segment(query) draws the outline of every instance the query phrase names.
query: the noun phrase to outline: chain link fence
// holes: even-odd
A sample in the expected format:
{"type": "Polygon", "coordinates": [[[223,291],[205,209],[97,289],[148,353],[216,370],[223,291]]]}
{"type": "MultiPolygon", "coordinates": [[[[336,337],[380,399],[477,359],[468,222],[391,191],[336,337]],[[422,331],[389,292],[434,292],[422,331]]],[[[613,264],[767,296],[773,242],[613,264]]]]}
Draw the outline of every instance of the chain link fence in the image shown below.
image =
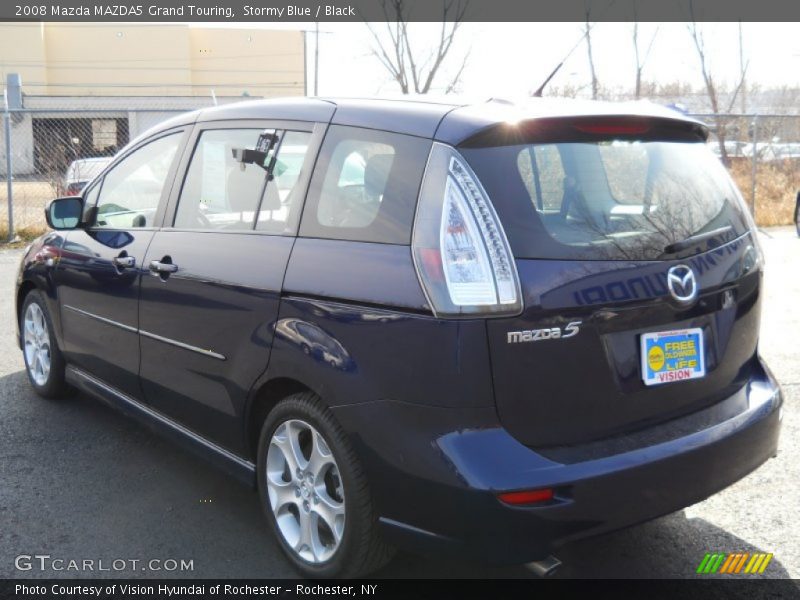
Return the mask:
{"type": "MultiPolygon", "coordinates": [[[[78,194],[84,184],[101,170],[119,149],[148,128],[181,112],[213,104],[217,99],[187,97],[181,98],[150,99],[148,106],[141,106],[141,99],[136,99],[139,108],[125,107],[126,99],[115,99],[116,106],[85,108],[69,105],[68,99],[47,98],[48,105],[4,112],[0,126],[0,240],[12,239],[16,234],[26,238],[46,229],[43,209],[52,198],[63,195],[78,194]]],[[[724,115],[702,114],[694,116],[707,124],[712,131],[709,146],[727,166],[760,226],[789,224],[793,219],[796,195],[800,187],[800,115],[724,115]]]]}
{"type": "Polygon", "coordinates": [[[208,106],[247,99],[243,97],[227,98],[187,97],[155,98],[103,98],[96,101],[96,107],[86,108],[86,99],[49,97],[29,98],[25,101],[34,107],[1,112],[0,124],[0,242],[20,237],[31,237],[45,230],[44,208],[54,197],[79,194],[85,184],[103,169],[117,152],[130,141],[151,127],[182,112],[208,106]]]}
{"type": "Polygon", "coordinates": [[[800,189],[800,115],[780,114],[761,115],[755,114],[700,114],[694,116],[708,125],[712,133],[709,142],[710,148],[726,165],[747,202],[759,226],[787,225],[793,222],[797,194],[800,189]]]}

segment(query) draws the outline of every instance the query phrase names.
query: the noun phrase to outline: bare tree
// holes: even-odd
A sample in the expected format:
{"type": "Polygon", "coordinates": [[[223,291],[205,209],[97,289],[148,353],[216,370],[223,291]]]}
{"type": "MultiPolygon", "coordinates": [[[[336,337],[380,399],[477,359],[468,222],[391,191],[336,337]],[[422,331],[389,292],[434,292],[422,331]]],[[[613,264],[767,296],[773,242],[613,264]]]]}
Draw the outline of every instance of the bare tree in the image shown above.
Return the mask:
{"type": "Polygon", "coordinates": [[[643,55],[639,44],[639,26],[637,10],[637,0],[633,0],[633,13],[634,21],[632,33],[635,61],[636,65],[635,80],[635,99],[639,100],[641,96],[642,78],[643,71],[651,52],[653,45],[658,34],[659,28],[657,27],[650,40],[643,55]]]}
{"type": "Polygon", "coordinates": [[[692,20],[687,26],[697,52],[701,71],[710,105],[715,121],[715,132],[719,145],[721,161],[727,166],[731,165],[725,144],[727,136],[727,126],[729,121],[727,117],[731,112],[744,82],[749,62],[741,65],[739,80],[731,96],[727,108],[721,105],[718,87],[711,70],[707,56],[703,32],[698,26],[694,19],[693,4],[690,0],[690,8],[692,20]]]}
{"type": "MultiPolygon", "coordinates": [[[[409,6],[406,0],[381,0],[388,40],[380,35],[370,24],[366,23],[373,38],[374,44],[372,51],[375,56],[399,86],[403,94],[425,94],[430,91],[442,66],[453,47],[453,43],[463,23],[468,3],[467,0],[441,0],[442,10],[441,27],[436,45],[425,54],[412,44],[409,33],[408,13],[409,6]]],[[[451,92],[456,88],[467,63],[470,53],[466,52],[449,83],[443,86],[446,92],[451,92]]]]}
{"type": "Polygon", "coordinates": [[[592,25],[590,24],[591,10],[589,0],[585,0],[585,37],[587,45],[588,59],[591,77],[591,81],[592,99],[595,100],[598,98],[599,84],[594,63],[592,46],[591,33],[592,25]]]}

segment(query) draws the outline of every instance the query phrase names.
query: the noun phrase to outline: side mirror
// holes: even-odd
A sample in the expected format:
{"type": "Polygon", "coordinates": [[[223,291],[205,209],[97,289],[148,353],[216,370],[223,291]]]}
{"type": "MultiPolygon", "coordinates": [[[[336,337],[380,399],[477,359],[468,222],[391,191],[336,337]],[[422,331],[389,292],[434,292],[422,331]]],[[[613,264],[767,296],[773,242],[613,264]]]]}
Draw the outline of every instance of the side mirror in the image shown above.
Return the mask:
{"type": "Polygon", "coordinates": [[[71,196],[54,199],[45,210],[45,215],[47,223],[52,229],[59,230],[64,230],[75,229],[80,226],[83,209],[83,201],[82,197],[71,196]]]}

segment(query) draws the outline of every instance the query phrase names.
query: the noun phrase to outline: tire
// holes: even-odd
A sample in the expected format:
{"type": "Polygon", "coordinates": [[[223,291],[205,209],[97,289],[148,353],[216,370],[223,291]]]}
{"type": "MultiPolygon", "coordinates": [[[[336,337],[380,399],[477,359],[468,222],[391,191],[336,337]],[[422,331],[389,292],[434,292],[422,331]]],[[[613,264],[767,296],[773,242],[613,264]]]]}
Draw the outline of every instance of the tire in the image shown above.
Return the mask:
{"type": "Polygon", "coordinates": [[[25,298],[21,312],[19,322],[23,345],[23,354],[28,378],[35,392],[44,398],[55,398],[67,396],[71,390],[65,381],[65,362],[63,356],[56,343],[52,321],[43,296],[39,290],[32,290],[25,298]]]}
{"type": "Polygon", "coordinates": [[[796,204],[794,216],[795,223],[798,236],[800,237],[800,192],[798,192],[796,200],[796,204]]]}
{"type": "Polygon", "coordinates": [[[277,404],[265,420],[260,435],[257,464],[259,497],[268,521],[286,557],[302,575],[312,578],[356,577],[365,575],[381,567],[391,559],[394,551],[379,538],[377,518],[366,478],[344,432],[328,409],[314,393],[304,392],[289,396],[277,404]],[[300,465],[301,475],[291,472],[292,464],[300,465]],[[309,524],[304,530],[300,522],[309,524]]]}

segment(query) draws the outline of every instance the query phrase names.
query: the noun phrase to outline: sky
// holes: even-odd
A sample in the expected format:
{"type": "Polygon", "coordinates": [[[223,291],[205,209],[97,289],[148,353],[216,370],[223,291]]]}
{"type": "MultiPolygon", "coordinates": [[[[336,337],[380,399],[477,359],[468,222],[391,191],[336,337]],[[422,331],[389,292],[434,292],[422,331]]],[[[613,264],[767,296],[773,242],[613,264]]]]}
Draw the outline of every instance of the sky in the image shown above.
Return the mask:
{"type": "MultiPolygon", "coordinates": [[[[583,23],[465,23],[442,74],[442,83],[459,65],[463,53],[469,50],[469,59],[461,79],[460,92],[471,95],[523,96],[535,89],[581,38],[583,23]]],[[[321,23],[319,93],[323,95],[393,94],[400,91],[371,54],[371,36],[365,25],[358,23],[321,23]]],[[[765,87],[800,86],[800,37],[797,23],[743,23],[744,60],[748,65],[748,81],[765,87]]],[[[652,36],[656,36],[643,73],[644,79],[662,82],[687,81],[699,89],[703,85],[697,54],[685,23],[640,23],[640,49],[645,52],[652,36]]],[[[635,68],[630,23],[597,23],[591,32],[596,67],[601,86],[633,88],[635,68]]],[[[737,23],[705,23],[698,25],[703,33],[711,71],[719,82],[734,86],[739,78],[739,27],[737,23]]],[[[586,44],[581,44],[569,58],[550,85],[558,87],[587,85],[590,80],[586,44]]],[[[440,24],[414,23],[412,33],[414,41],[423,51],[437,41],[440,24]]],[[[313,28],[309,35],[309,90],[313,93],[313,28]]],[[[288,27],[308,29],[308,24],[283,24],[288,27]]],[[[382,31],[386,24],[375,24],[376,31],[382,31]]]]}

